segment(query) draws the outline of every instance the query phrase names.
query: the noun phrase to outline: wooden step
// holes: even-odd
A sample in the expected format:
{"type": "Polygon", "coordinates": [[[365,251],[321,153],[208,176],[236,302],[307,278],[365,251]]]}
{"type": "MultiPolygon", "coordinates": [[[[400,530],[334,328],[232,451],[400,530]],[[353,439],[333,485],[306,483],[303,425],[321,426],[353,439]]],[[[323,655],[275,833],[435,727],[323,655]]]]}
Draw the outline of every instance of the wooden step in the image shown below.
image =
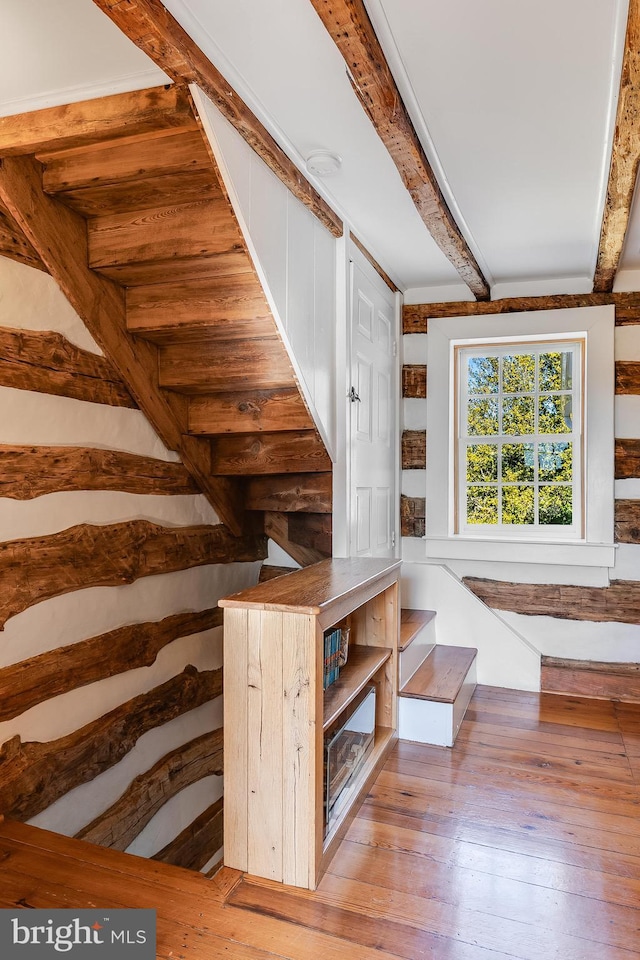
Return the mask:
{"type": "Polygon", "coordinates": [[[476,686],[476,650],[472,648],[455,647],[436,644],[426,659],[400,690],[398,704],[398,729],[400,738],[423,743],[453,747],[467,708],[476,686]]]}
{"type": "Polygon", "coordinates": [[[253,271],[249,270],[235,276],[146,285],[130,288],[127,293],[127,329],[132,333],[158,343],[165,344],[196,340],[258,339],[277,336],[278,331],[263,292],[253,271]]]}
{"type": "Polygon", "coordinates": [[[228,204],[224,198],[180,204],[174,204],[92,218],[88,222],[89,266],[126,286],[165,281],[169,276],[172,281],[242,273],[247,271],[247,259],[238,225],[229,214],[228,204]]]}
{"type": "Polygon", "coordinates": [[[162,282],[169,274],[173,280],[184,280],[225,277],[246,272],[246,254],[239,244],[221,253],[203,256],[191,256],[182,258],[124,262],[120,264],[93,268],[96,272],[126,287],[130,287],[162,282]]]}
{"type": "Polygon", "coordinates": [[[159,383],[163,387],[187,394],[206,394],[250,390],[275,389],[293,386],[295,381],[292,368],[285,348],[279,337],[270,339],[188,343],[177,343],[160,347],[158,356],[159,366],[159,383]]]}
{"type": "Polygon", "coordinates": [[[160,206],[164,203],[178,203],[223,197],[200,131],[194,130],[168,130],[39,155],[43,165],[43,189],[86,217],[131,211],[160,206]]]}
{"type": "Polygon", "coordinates": [[[403,608],[401,611],[401,620],[400,635],[398,647],[399,654],[404,652],[427,624],[433,620],[437,612],[430,610],[412,610],[403,608]]]}
{"type": "Polygon", "coordinates": [[[307,429],[313,426],[312,419],[297,386],[276,390],[256,390],[245,387],[242,391],[229,392],[191,397],[189,404],[189,433],[201,436],[213,436],[227,434],[286,431],[307,429]]]}
{"type": "Polygon", "coordinates": [[[429,656],[400,692],[400,696],[446,703],[454,703],[464,683],[466,677],[477,655],[477,650],[473,648],[436,645],[429,656]]]}
{"type": "Polygon", "coordinates": [[[173,129],[197,130],[197,122],[194,116],[189,92],[184,86],[168,85],[111,95],[0,118],[0,154],[17,156],[34,154],[40,159],[48,153],[118,138],[173,129]]]}
{"type": "Polygon", "coordinates": [[[184,204],[206,200],[219,200],[222,195],[219,185],[207,170],[184,173],[177,173],[134,181],[88,187],[57,194],[57,198],[87,218],[129,213],[146,209],[156,208],[172,203],[184,204]]]}
{"type": "Polygon", "coordinates": [[[305,512],[331,514],[332,508],[332,472],[317,473],[283,474],[253,477],[245,483],[245,507],[251,510],[264,510],[280,512],[305,512]]]}
{"type": "Polygon", "coordinates": [[[307,472],[316,473],[331,470],[332,464],[323,444],[314,430],[285,433],[269,433],[222,437],[212,442],[211,470],[214,474],[225,475],[251,476],[271,474],[281,474],[289,471],[299,473],[307,472]]]}
{"type": "Polygon", "coordinates": [[[541,691],[547,693],[558,693],[626,702],[640,702],[640,663],[583,661],[543,656],[541,660],[541,691]]]}

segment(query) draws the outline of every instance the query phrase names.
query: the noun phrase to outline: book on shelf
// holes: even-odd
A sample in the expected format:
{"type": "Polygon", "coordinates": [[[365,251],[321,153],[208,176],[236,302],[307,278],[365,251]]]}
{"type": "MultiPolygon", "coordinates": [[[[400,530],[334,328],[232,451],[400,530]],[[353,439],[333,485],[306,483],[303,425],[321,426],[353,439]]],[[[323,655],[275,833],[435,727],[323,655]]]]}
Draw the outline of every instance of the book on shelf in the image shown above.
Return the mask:
{"type": "Polygon", "coordinates": [[[324,634],[324,654],[323,687],[325,690],[338,679],[340,667],[341,630],[338,626],[327,630],[324,634]]]}

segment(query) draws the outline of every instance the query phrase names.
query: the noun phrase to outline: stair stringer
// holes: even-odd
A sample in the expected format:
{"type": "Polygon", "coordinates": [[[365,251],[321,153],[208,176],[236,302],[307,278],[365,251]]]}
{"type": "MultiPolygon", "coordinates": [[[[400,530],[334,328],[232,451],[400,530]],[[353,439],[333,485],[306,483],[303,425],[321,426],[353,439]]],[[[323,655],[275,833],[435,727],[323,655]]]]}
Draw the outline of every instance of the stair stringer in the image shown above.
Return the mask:
{"type": "Polygon", "coordinates": [[[437,611],[436,624],[437,643],[452,646],[471,646],[477,648],[477,682],[481,684],[530,691],[540,691],[540,652],[472,593],[446,565],[438,563],[417,563],[404,561],[402,568],[402,605],[411,608],[429,608],[437,611]]]}
{"type": "MultiPolygon", "coordinates": [[[[288,289],[276,291],[276,276],[278,267],[259,252],[266,252],[264,237],[262,243],[252,227],[250,184],[252,162],[264,169],[267,180],[272,182],[273,188],[283,191],[286,196],[286,204],[299,204],[301,210],[313,220],[313,216],[275,178],[264,162],[251,149],[199,88],[193,83],[190,88],[205,137],[208,141],[255,270],[293,368],[298,385],[316,428],[332,461],[336,461],[336,451],[334,429],[335,415],[335,382],[332,378],[317,391],[309,381],[313,374],[313,363],[305,376],[302,357],[298,356],[293,341],[294,333],[299,342],[310,343],[301,326],[309,317],[296,317],[296,328],[284,315],[289,298],[288,289]],[[326,410],[323,417],[319,407],[321,399],[326,410]]],[[[324,334],[334,336],[335,323],[329,323],[324,334]]],[[[289,272],[287,264],[281,272],[286,276],[289,272]]],[[[317,279],[314,275],[311,282],[317,287],[317,279]]],[[[330,300],[334,300],[334,290],[332,285],[330,300]]],[[[332,270],[335,270],[335,256],[332,261],[332,270]]],[[[271,251],[268,259],[275,260],[271,251]]]]}

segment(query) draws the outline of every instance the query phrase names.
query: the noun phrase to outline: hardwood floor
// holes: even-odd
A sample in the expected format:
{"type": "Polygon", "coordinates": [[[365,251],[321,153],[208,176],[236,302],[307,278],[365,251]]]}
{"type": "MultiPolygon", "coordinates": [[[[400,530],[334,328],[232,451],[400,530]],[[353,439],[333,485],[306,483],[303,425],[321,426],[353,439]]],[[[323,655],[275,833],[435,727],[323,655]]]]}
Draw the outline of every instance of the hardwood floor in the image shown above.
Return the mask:
{"type": "Polygon", "coordinates": [[[387,957],[445,960],[629,960],[640,957],[640,705],[478,687],[453,750],[401,741],[394,750],[314,894],[223,870],[211,882],[199,875],[68,840],[19,824],[0,824],[0,906],[148,906],[158,911],[158,958],[201,960],[217,957],[264,960],[282,957],[297,960],[383,960],[387,957]]]}

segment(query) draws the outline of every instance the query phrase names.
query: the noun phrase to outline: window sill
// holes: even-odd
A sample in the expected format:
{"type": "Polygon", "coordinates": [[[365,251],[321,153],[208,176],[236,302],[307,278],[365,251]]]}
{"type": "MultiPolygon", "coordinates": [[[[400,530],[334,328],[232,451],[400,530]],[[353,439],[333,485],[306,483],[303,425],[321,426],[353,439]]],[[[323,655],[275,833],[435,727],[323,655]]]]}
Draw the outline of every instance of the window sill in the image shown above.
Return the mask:
{"type": "Polygon", "coordinates": [[[582,566],[613,567],[615,562],[615,544],[590,543],[508,540],[499,540],[476,537],[427,537],[425,538],[426,550],[426,557],[430,559],[480,560],[506,562],[553,564],[572,566],[582,566]]]}

